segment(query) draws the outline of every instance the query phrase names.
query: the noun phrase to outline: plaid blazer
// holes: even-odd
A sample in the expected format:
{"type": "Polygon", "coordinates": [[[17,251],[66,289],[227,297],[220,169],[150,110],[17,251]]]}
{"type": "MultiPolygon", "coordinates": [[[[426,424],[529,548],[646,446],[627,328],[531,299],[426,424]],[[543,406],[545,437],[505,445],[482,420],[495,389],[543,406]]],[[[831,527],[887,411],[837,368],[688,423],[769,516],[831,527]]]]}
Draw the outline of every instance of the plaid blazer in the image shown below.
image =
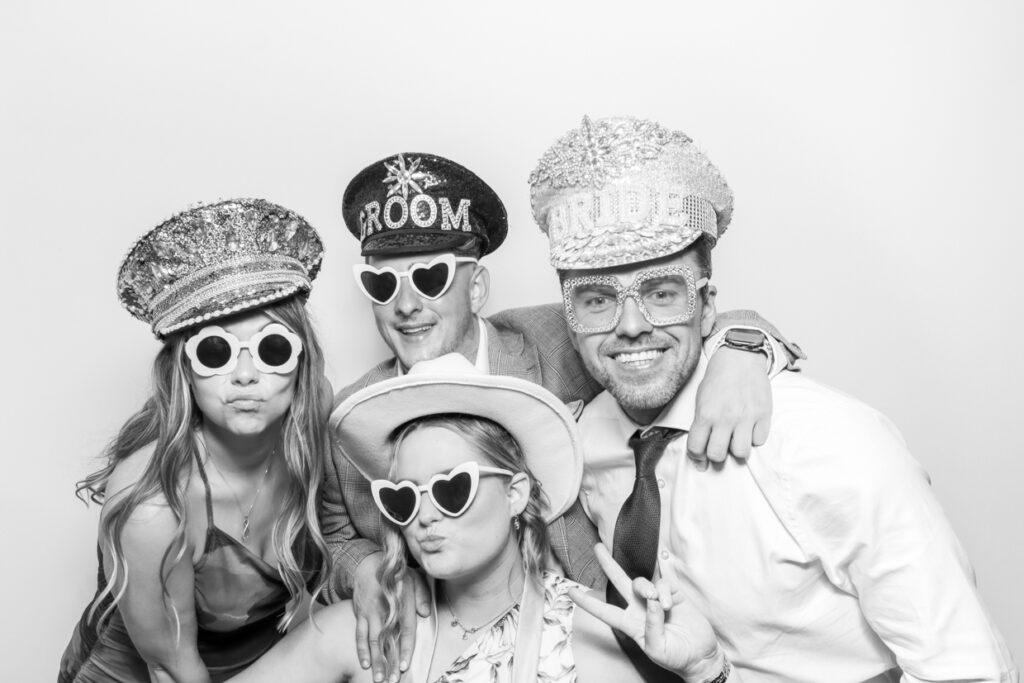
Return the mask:
{"type": "MultiPolygon", "coordinates": [[[[590,377],[570,341],[562,307],[560,303],[507,310],[485,320],[488,338],[488,360],[491,373],[522,378],[539,384],[567,403],[587,402],[603,389],[590,377]]],[[[369,484],[335,445],[326,467],[320,524],[336,565],[327,595],[331,601],[351,596],[354,572],[360,561],[380,548],[382,521],[371,496],[369,484]]],[[[577,501],[572,508],[549,526],[554,553],[569,578],[593,587],[603,587],[605,578],[593,555],[593,547],[599,540],[596,530],[577,501]]],[[[397,360],[393,358],[377,365],[360,378],[336,394],[334,408],[356,391],[383,380],[397,376],[397,360]]]]}

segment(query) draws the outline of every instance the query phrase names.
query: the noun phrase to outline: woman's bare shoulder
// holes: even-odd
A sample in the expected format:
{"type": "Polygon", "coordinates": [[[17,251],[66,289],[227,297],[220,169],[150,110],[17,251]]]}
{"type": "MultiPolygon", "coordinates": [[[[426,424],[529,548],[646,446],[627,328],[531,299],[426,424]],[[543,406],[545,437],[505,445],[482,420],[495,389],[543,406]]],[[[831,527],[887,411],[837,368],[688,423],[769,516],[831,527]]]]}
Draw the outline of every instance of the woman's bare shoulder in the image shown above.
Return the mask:
{"type": "Polygon", "coordinates": [[[118,462],[106,483],[106,501],[112,501],[126,494],[142,477],[150,463],[155,453],[155,442],[141,448],[118,462]]]}
{"type": "MultiPolygon", "coordinates": [[[[116,504],[134,491],[146,475],[153,462],[156,448],[154,443],[146,445],[117,463],[106,483],[106,495],[100,518],[104,518],[112,510],[116,508],[116,504]]],[[[177,516],[172,509],[164,492],[157,486],[150,491],[133,507],[129,519],[135,521],[152,521],[156,518],[166,522],[173,522],[173,526],[177,526],[177,516]]],[[[186,502],[186,508],[202,503],[203,493],[202,486],[194,482],[190,468],[179,483],[181,493],[186,502]]]]}

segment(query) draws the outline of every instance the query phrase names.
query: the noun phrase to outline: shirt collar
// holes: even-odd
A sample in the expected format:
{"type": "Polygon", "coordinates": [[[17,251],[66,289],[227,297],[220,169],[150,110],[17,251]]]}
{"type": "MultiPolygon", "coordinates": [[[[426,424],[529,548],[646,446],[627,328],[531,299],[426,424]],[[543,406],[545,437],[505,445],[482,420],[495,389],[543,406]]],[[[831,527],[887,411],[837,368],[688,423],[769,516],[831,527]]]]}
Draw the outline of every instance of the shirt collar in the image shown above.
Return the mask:
{"type": "Polygon", "coordinates": [[[490,374],[489,370],[488,341],[488,333],[482,317],[477,316],[478,328],[479,329],[477,354],[475,362],[476,368],[484,374],[490,374]]]}

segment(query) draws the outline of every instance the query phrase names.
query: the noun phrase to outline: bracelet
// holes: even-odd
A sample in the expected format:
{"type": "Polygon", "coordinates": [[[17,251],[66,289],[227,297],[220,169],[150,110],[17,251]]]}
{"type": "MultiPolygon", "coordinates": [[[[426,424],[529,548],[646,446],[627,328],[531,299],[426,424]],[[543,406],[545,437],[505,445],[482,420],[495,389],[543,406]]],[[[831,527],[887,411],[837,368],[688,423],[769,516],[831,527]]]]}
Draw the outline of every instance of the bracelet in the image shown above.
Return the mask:
{"type": "Polygon", "coordinates": [[[724,665],[722,671],[716,676],[710,679],[706,679],[701,683],[726,683],[731,673],[732,668],[727,658],[726,659],[723,654],[723,659],[724,665]]]}

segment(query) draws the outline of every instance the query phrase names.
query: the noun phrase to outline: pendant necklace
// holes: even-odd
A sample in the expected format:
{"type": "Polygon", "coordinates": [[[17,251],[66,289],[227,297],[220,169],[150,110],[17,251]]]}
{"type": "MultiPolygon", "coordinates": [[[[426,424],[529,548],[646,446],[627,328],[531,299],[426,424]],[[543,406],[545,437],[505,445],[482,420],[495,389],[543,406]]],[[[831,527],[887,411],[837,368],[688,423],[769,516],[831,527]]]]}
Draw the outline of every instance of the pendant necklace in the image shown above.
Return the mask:
{"type": "MultiPolygon", "coordinates": [[[[268,476],[270,467],[276,454],[276,448],[271,454],[270,459],[255,493],[253,500],[243,518],[243,522],[240,537],[243,543],[248,541],[250,533],[250,517],[268,476]]],[[[231,489],[239,508],[241,513],[241,507],[238,498],[233,489],[231,489]]]]}
{"type": "Polygon", "coordinates": [[[262,490],[267,480],[270,468],[276,455],[277,450],[275,446],[268,458],[268,462],[247,512],[242,512],[243,508],[242,504],[235,490],[227,480],[220,469],[217,465],[205,442],[205,439],[200,432],[200,439],[207,454],[208,459],[234,498],[240,514],[242,515],[242,523],[240,536],[240,540],[244,543],[248,541],[250,534],[250,518],[262,490]]]}
{"type": "Polygon", "coordinates": [[[499,613],[479,626],[473,627],[468,627],[463,624],[455,614],[446,595],[445,598],[445,604],[451,618],[450,627],[457,628],[462,631],[462,640],[468,640],[470,636],[475,634],[482,629],[492,624],[508,614],[513,610],[519,607],[519,603],[515,602],[505,608],[499,613]]]}

